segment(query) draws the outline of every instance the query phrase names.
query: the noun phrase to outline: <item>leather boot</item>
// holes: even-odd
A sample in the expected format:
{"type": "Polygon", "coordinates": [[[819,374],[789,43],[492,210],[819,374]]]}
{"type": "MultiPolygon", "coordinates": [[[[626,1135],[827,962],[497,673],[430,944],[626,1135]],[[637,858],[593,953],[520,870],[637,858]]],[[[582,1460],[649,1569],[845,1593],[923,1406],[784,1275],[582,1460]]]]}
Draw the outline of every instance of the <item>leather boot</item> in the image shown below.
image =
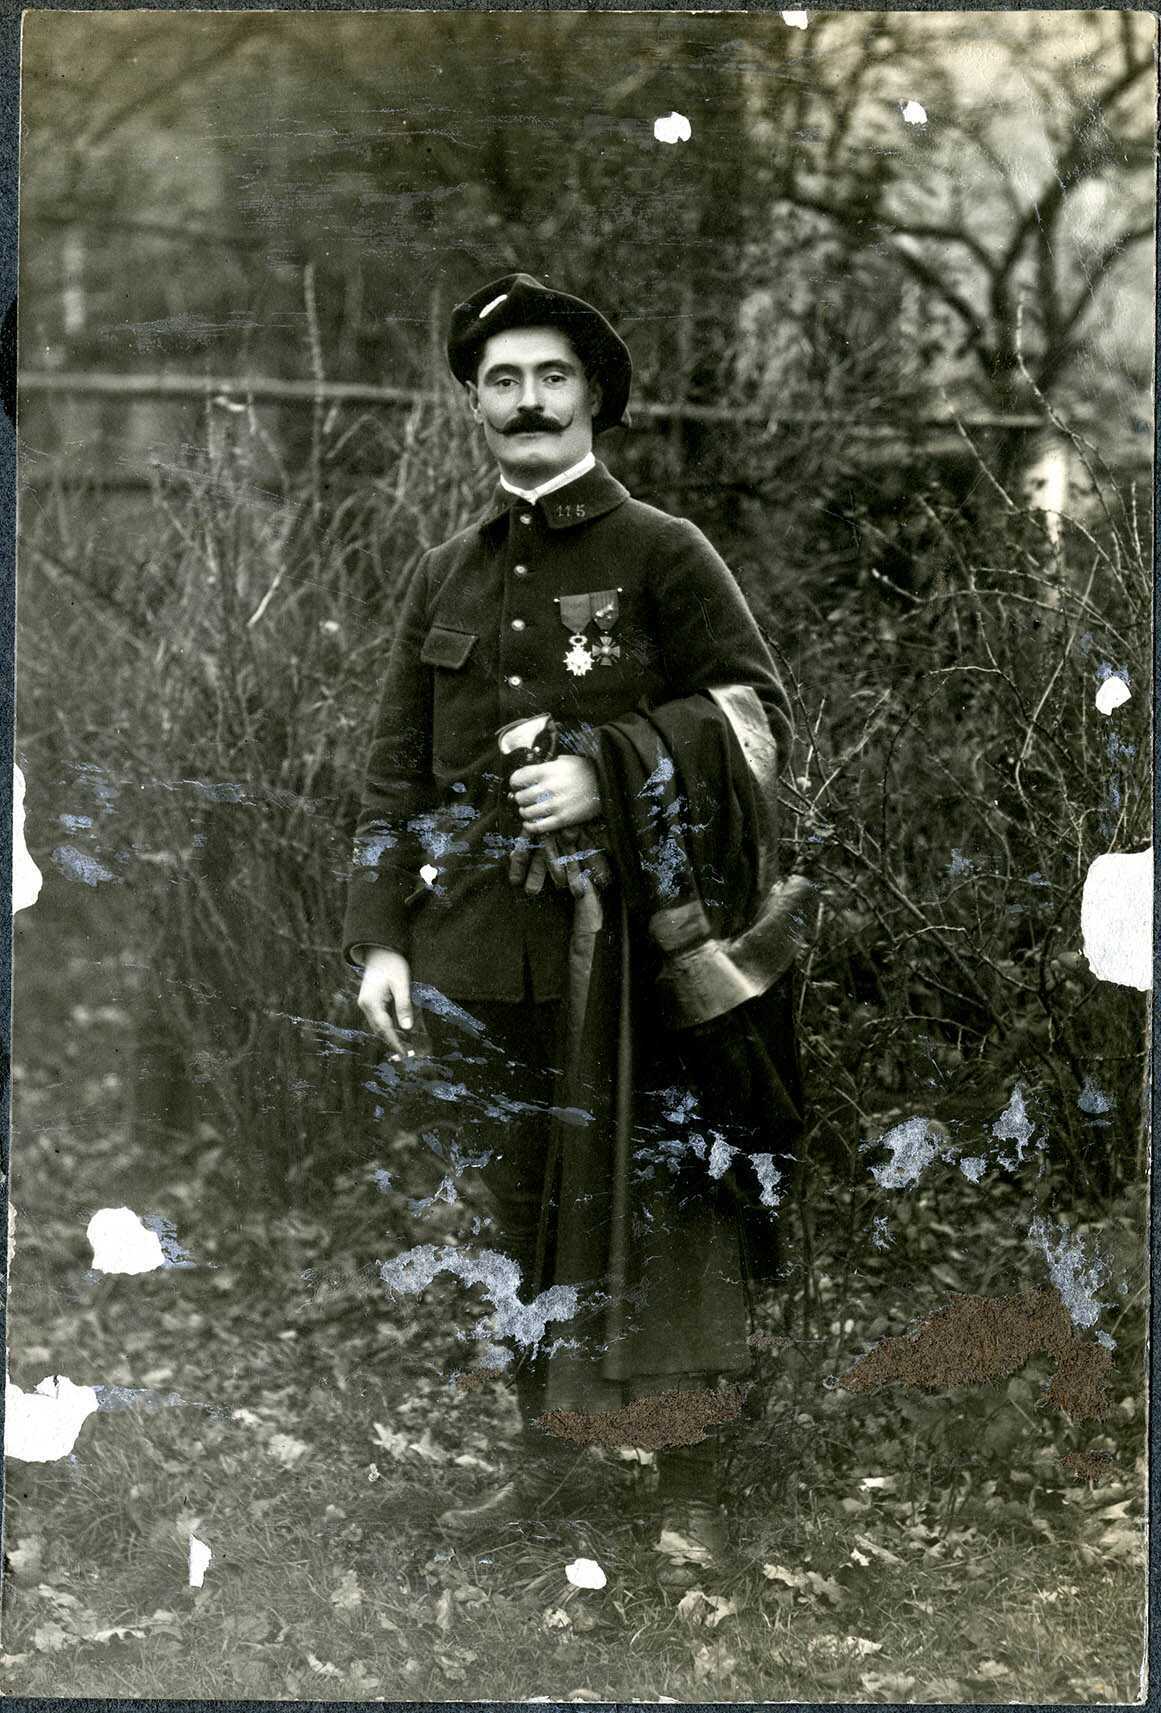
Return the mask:
{"type": "Polygon", "coordinates": [[[695,1499],[671,1502],[663,1508],[660,1534],[654,1550],[661,1555],[655,1574],[658,1586],[670,1592],[685,1592],[704,1583],[706,1579],[721,1571],[727,1544],[727,1523],[725,1510],[720,1504],[695,1499]],[[696,1561],[681,1561],[665,1551],[667,1534],[679,1536],[700,1552],[696,1561]]]}
{"type": "Polygon", "coordinates": [[[437,1518],[440,1527],[451,1534],[469,1534],[479,1529],[534,1524],[549,1516],[559,1516],[567,1509],[569,1487],[581,1455],[576,1448],[556,1440],[527,1422],[515,1446],[513,1477],[470,1505],[449,1508],[437,1518]]]}
{"type": "Polygon", "coordinates": [[[686,1592],[721,1570],[727,1547],[727,1516],[721,1501],[722,1486],[719,1448],[713,1436],[694,1445],[659,1453],[660,1491],[662,1506],[660,1533],[654,1549],[660,1556],[655,1579],[665,1591],[686,1592]],[[694,1557],[683,1561],[664,1536],[678,1536],[694,1550],[694,1557]]]}
{"type": "Polygon", "coordinates": [[[437,1517],[438,1526],[446,1532],[457,1535],[468,1535],[482,1529],[533,1525],[547,1517],[560,1515],[565,1509],[564,1490],[576,1460],[538,1459],[522,1466],[513,1478],[470,1505],[449,1508],[437,1517]]]}

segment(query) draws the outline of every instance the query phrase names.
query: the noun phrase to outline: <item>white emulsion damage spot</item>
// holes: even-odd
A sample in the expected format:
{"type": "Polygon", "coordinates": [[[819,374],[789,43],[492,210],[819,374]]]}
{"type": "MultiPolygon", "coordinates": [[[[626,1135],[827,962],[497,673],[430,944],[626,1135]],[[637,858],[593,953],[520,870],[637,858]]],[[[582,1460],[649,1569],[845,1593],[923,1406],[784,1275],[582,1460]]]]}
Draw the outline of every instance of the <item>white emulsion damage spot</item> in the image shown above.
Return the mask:
{"type": "Polygon", "coordinates": [[[47,1376],[30,1394],[9,1380],[6,1386],[5,1411],[5,1455],[13,1459],[32,1462],[55,1461],[71,1453],[84,1422],[100,1408],[94,1387],[76,1385],[64,1376],[47,1376]]]}
{"type": "Polygon", "coordinates": [[[926,1117],[916,1116],[893,1126],[875,1143],[866,1146],[885,1147],[892,1153],[889,1161],[871,1168],[872,1175],[881,1188],[898,1189],[912,1187],[917,1184],[923,1172],[934,1160],[939,1150],[938,1140],[931,1132],[930,1122],[926,1117]]]}
{"type": "Polygon", "coordinates": [[[566,1578],[572,1586],[583,1589],[596,1590],[603,1589],[607,1583],[607,1577],[602,1567],[594,1560],[582,1557],[570,1562],[565,1568],[566,1578]]]}
{"type": "Polygon", "coordinates": [[[1101,1256],[1087,1257],[1081,1240],[1072,1234],[1066,1225],[1047,1221],[1042,1215],[1035,1215],[1029,1228],[1029,1236],[1043,1251],[1051,1278],[1075,1325],[1085,1329],[1095,1326],[1103,1306],[1094,1293],[1108,1277],[1107,1265],[1101,1256]]]}
{"type": "Polygon", "coordinates": [[[142,1220],[128,1207],[102,1209],[93,1215],[88,1224],[86,1234],[93,1249],[93,1269],[107,1274],[142,1274],[166,1266],[166,1257],[158,1234],[146,1227],[142,1220]]]}
{"type": "Polygon", "coordinates": [[[64,874],[93,888],[103,882],[116,882],[117,876],[95,858],[71,845],[63,845],[54,848],[51,854],[53,862],[64,874]]]}
{"type": "Polygon", "coordinates": [[[1086,1077],[1080,1094],[1077,1098],[1077,1107],[1088,1116],[1100,1117],[1110,1112],[1113,1108],[1114,1102],[1090,1077],[1086,1077]]]}
{"type": "Polygon", "coordinates": [[[771,1208],[777,1207],[781,1199],[778,1187],[782,1181],[782,1174],[775,1163],[774,1156],[769,1153],[749,1155],[749,1161],[758,1179],[760,1190],[760,1205],[771,1208]]]}
{"type": "Polygon", "coordinates": [[[911,99],[901,105],[902,116],[905,122],[912,125],[923,125],[927,123],[928,117],[926,109],[919,101],[911,99]]]}
{"type": "Polygon", "coordinates": [[[785,10],[780,13],[783,22],[789,27],[803,30],[807,29],[809,20],[807,12],[802,10],[785,10]]]}
{"type": "Polygon", "coordinates": [[[485,1321],[478,1322],[473,1335],[478,1338],[512,1338],[518,1343],[536,1349],[544,1338],[548,1322],[573,1318],[579,1307],[579,1289],[572,1285],[553,1285],[526,1305],[520,1298],[521,1269],[515,1259],[488,1249],[471,1252],[446,1246],[420,1245],[379,1266],[381,1281],[390,1290],[412,1294],[425,1290],[439,1273],[448,1272],[467,1286],[480,1284],[495,1312],[485,1321]]]}
{"type": "Polygon", "coordinates": [[[188,1577],[189,1587],[200,1588],[204,1585],[205,1574],[213,1556],[210,1547],[191,1532],[189,1539],[189,1554],[188,1577]]]}
{"type": "Polygon", "coordinates": [[[999,1141],[1016,1143],[1015,1155],[1000,1156],[1000,1162],[1006,1169],[1013,1170],[1024,1161],[1026,1151],[1033,1141],[1034,1125],[1028,1111],[1023,1085],[1017,1081],[1005,1110],[991,1126],[992,1135],[999,1141]]]}
{"type": "Polygon", "coordinates": [[[1131,692],[1124,678],[1117,674],[1111,674],[1101,682],[1096,694],[1095,703],[1098,712],[1106,716],[1110,715],[1118,708],[1131,699],[1131,692]]]}
{"type": "Polygon", "coordinates": [[[654,136],[657,141],[668,144],[690,141],[692,134],[692,128],[689,119],[674,110],[667,115],[659,117],[654,122],[654,136]]]}
{"type": "Polygon", "coordinates": [[[25,839],[25,780],[21,769],[14,765],[13,774],[12,844],[12,913],[35,905],[43,883],[43,876],[28,850],[25,839]]]}
{"type": "Polygon", "coordinates": [[[1081,908],[1081,927],[1084,953],[1095,977],[1148,992],[1152,984],[1152,905],[1153,853],[1151,848],[1136,853],[1109,853],[1095,858],[1085,879],[1081,908]]]}

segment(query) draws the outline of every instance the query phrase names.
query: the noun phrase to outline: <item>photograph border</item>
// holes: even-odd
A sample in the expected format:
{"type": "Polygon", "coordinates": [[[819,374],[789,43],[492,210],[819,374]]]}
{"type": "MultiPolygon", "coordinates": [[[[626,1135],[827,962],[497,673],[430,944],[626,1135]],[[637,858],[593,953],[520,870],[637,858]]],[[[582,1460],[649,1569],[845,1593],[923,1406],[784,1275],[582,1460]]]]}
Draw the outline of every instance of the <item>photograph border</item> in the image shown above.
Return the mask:
{"type": "MultiPolygon", "coordinates": [[[[454,0],[402,0],[395,5],[369,0],[360,5],[270,0],[258,7],[231,0],[188,6],[177,0],[131,0],[113,7],[58,4],[53,0],[34,0],[24,8],[0,0],[0,168],[3,178],[0,206],[0,304],[5,305],[0,333],[0,392],[7,424],[0,438],[0,514],[3,530],[0,579],[0,634],[5,652],[0,754],[10,773],[14,759],[17,442],[15,433],[20,47],[21,15],[46,11],[309,12],[579,12],[754,12],[769,13],[774,7],[699,0],[697,7],[668,0],[643,5],[640,0],[597,0],[597,4],[456,4],[454,0]]],[[[1150,1236],[1149,1391],[1155,1400],[1161,1371],[1161,1205],[1153,1187],[1161,1103],[1155,1071],[1161,1046],[1161,1019],[1152,1007],[1152,1050],[1149,1232],[1150,1236]]],[[[502,1705],[477,1702],[313,1702],[303,1701],[189,1702],[173,1699],[111,1701],[65,1695],[58,1699],[13,1697],[15,1707],[84,1709],[152,1707],[174,1709],[313,1707],[357,1711],[369,1706],[474,1709],[502,1705]]],[[[1161,1501],[1158,1454],[1161,1436],[1155,1414],[1150,1410],[1149,1532],[1147,1558],[1150,1593],[1147,1650],[1150,1704],[1161,1681],[1161,1647],[1156,1600],[1161,1589],[1161,1501]]],[[[4,913],[0,954],[0,1028],[3,1032],[6,1098],[0,1116],[3,1176],[0,1182],[0,1215],[7,1219],[11,1148],[12,917],[4,913]]],[[[917,0],[879,7],[855,0],[832,0],[818,12],[1078,12],[1088,10],[1145,12],[1158,20],[1160,7],[1118,4],[1084,7],[1049,0],[1045,3],[929,5],[917,0]]],[[[1161,627],[1156,622],[1161,560],[1161,506],[1155,505],[1153,522],[1154,708],[1161,682],[1161,627]]],[[[1161,309],[1154,289],[1154,494],[1161,460],[1157,380],[1161,347],[1161,309]]],[[[5,795],[0,843],[6,873],[11,873],[12,825],[10,802],[5,795]]],[[[6,1245],[0,1273],[0,1326],[6,1331],[8,1255],[6,1245]]],[[[1152,761],[1154,782],[1161,767],[1161,729],[1154,719],[1152,761]]],[[[1161,844],[1161,805],[1155,788],[1153,804],[1154,850],[1161,844]]],[[[1154,868],[1154,902],[1161,905],[1161,891],[1154,868]]],[[[1161,966],[1155,929],[1154,970],[1161,966]]],[[[0,1470],[0,1523],[2,1527],[3,1476],[0,1470]]],[[[1155,262],[1161,265],[1161,246],[1155,246],[1155,262]]]]}

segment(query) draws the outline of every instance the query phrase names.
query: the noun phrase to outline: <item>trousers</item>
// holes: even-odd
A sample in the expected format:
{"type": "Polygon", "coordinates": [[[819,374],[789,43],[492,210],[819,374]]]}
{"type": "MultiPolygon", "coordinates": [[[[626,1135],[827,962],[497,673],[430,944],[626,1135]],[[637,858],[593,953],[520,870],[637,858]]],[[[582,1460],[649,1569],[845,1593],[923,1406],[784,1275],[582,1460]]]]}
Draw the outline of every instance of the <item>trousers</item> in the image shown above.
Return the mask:
{"type": "MultiPolygon", "coordinates": [[[[529,993],[523,1002],[470,999],[462,1007],[480,1032],[453,1018],[435,1016],[429,1021],[436,1053],[455,1072],[462,1091],[457,1105],[455,1126],[462,1155],[482,1161],[478,1168],[492,1210],[482,1221],[480,1241],[513,1259],[521,1271],[521,1294],[526,1298],[534,1288],[544,1200],[550,1115],[563,1046],[564,1010],[561,1000],[536,1001],[529,993]]],[[[530,1422],[544,1410],[545,1361],[522,1350],[516,1359],[514,1381],[523,1421],[530,1422]]]]}

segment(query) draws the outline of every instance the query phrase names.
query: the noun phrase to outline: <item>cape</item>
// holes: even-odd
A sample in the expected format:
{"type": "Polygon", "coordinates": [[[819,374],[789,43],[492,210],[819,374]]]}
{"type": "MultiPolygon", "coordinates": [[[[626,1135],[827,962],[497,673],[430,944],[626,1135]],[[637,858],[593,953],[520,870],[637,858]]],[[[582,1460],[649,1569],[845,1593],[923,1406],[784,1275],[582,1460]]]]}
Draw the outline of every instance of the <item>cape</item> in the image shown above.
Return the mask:
{"type": "Polygon", "coordinates": [[[567,1053],[559,1078],[541,1230],[539,1283],[576,1287],[581,1309],[549,1356],[548,1404],[552,1410],[610,1411],[650,1392],[715,1384],[749,1369],[747,1302],[751,1279],[776,1276],[781,1261],[777,1211],[788,1192],[802,1117],[801,1083],[794,1031],[792,965],[812,916],[807,882],[777,877],[776,750],[754,690],[740,685],[697,693],[605,723],[593,734],[614,888],[577,899],[570,952],[567,1053]]]}

